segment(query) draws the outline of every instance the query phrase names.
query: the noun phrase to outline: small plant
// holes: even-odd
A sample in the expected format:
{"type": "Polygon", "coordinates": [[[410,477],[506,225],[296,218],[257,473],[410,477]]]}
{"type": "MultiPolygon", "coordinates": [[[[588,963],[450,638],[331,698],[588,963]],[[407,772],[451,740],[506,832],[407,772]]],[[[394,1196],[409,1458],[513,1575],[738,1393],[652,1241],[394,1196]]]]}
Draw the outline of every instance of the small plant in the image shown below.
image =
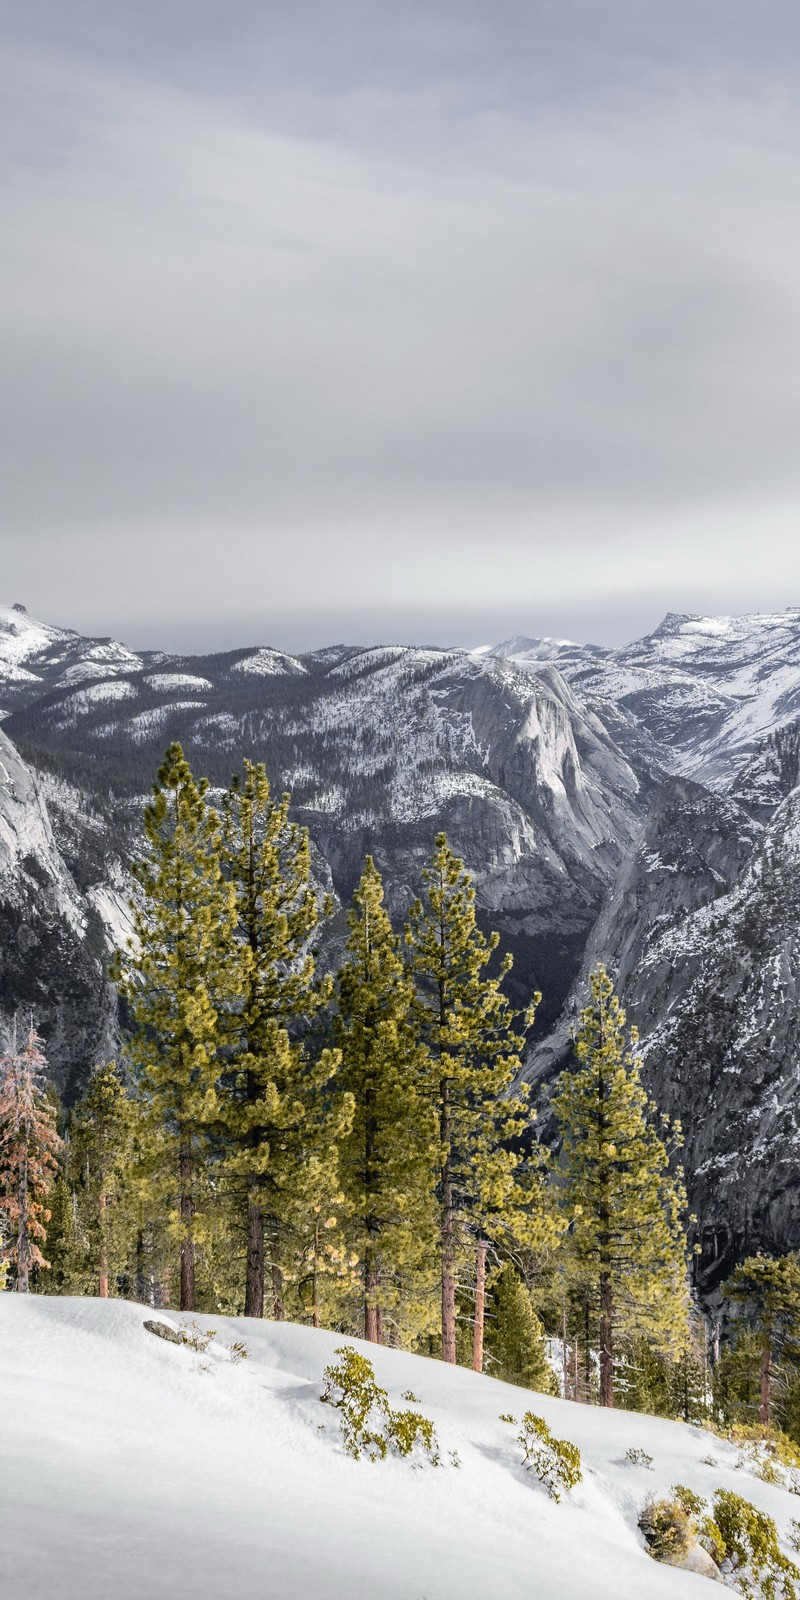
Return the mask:
{"type": "Polygon", "coordinates": [[[461,1460],[456,1450],[450,1450],[449,1455],[450,1463],[454,1468],[459,1469],[461,1466],[461,1460]]]}
{"type": "Polygon", "coordinates": [[[625,1461],[635,1465],[644,1467],[647,1470],[652,1470],[653,1462],[653,1457],[644,1449],[637,1447],[630,1447],[626,1452],[624,1457],[625,1461]]]}
{"type": "Polygon", "coordinates": [[[499,1420],[510,1425],[516,1425],[517,1421],[516,1417],[510,1413],[504,1413],[499,1415],[499,1420]]]}
{"type": "Polygon", "coordinates": [[[796,1553],[800,1553],[800,1521],[794,1518],[790,1524],[789,1533],[787,1537],[787,1542],[792,1550],[796,1553]]]}
{"type": "Polygon", "coordinates": [[[246,1345],[243,1341],[236,1341],[230,1347],[230,1360],[232,1364],[238,1364],[249,1358],[249,1351],[246,1345]]]}
{"type": "Polygon", "coordinates": [[[551,1498],[558,1502],[561,1498],[561,1492],[573,1488],[582,1478],[580,1451],[573,1443],[555,1438],[544,1419],[530,1411],[523,1416],[521,1431],[516,1437],[522,1449],[526,1468],[533,1471],[547,1490],[551,1498]]]}
{"type": "Polygon", "coordinates": [[[728,1437],[740,1448],[735,1467],[750,1472],[762,1481],[783,1486],[794,1492],[800,1492],[800,1456],[792,1441],[779,1430],[758,1425],[739,1425],[730,1427],[728,1437]]]}
{"type": "Polygon", "coordinates": [[[713,1525],[720,1542],[719,1563],[724,1576],[730,1577],[738,1591],[750,1600],[797,1600],[800,1569],[780,1550],[774,1519],[732,1491],[720,1490],[715,1494],[713,1510],[713,1525]]]}
{"type": "Polygon", "coordinates": [[[416,1404],[420,1403],[419,1397],[410,1389],[409,1389],[401,1393],[401,1398],[407,1402],[416,1404]]]}
{"type": "Polygon", "coordinates": [[[399,1455],[405,1457],[412,1456],[416,1446],[432,1465],[440,1465],[441,1457],[435,1427],[429,1419],[409,1410],[394,1410],[388,1407],[385,1426],[387,1444],[399,1455]]]}
{"type": "Polygon", "coordinates": [[[204,1354],[217,1336],[217,1330],[203,1330],[196,1321],[183,1324],[180,1330],[182,1337],[182,1342],[190,1348],[200,1354],[204,1354]]]}
{"type": "Polygon", "coordinates": [[[707,1509],[707,1503],[706,1499],[685,1485],[677,1484],[672,1487],[671,1493],[673,1498],[684,1510],[690,1517],[699,1518],[707,1509]]]}
{"type": "Polygon", "coordinates": [[[696,1530],[691,1515],[677,1498],[672,1500],[646,1501],[639,1517],[639,1526],[644,1536],[648,1552],[655,1560],[673,1565],[679,1564],[696,1540],[696,1530]]]}
{"type": "Polygon", "coordinates": [[[434,1424],[416,1412],[391,1409],[386,1390],[377,1384],[372,1364],[350,1346],[342,1346],[334,1352],[341,1360],[325,1368],[325,1386],[321,1399],[339,1409],[342,1440],[346,1453],[358,1460],[363,1453],[371,1460],[383,1459],[390,1452],[406,1458],[418,1453],[433,1465],[440,1465],[441,1455],[434,1424]]]}
{"type": "Polygon", "coordinates": [[[702,1464],[711,1467],[717,1467],[719,1464],[717,1458],[710,1454],[709,1454],[702,1458],[702,1464]]]}

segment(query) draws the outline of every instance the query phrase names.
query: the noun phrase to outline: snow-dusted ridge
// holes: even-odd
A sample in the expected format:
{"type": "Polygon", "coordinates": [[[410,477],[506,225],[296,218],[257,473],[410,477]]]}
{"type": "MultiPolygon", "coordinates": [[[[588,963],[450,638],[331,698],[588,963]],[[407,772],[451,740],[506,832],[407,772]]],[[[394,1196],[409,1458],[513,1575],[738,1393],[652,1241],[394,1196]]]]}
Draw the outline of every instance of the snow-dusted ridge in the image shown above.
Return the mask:
{"type": "Polygon", "coordinates": [[[681,1481],[708,1497],[719,1487],[732,1488],[768,1511],[785,1536],[797,1499],[736,1469],[734,1448],[688,1425],[558,1401],[433,1361],[360,1344],[395,1405],[410,1387],[436,1426],[447,1464],[415,1470],[404,1460],[352,1461],[342,1453],[336,1413],[320,1403],[323,1370],[343,1336],[286,1324],[211,1317],[191,1319],[217,1334],[206,1355],[154,1338],[142,1325],[154,1316],[176,1327],[190,1319],[123,1302],[0,1295],[0,1414],[4,1422],[0,1480],[6,1536],[0,1544],[2,1593],[33,1600],[230,1600],[249,1593],[275,1600],[603,1600],[693,1600],[705,1580],[652,1562],[635,1524],[643,1500],[681,1481]],[[503,1412],[519,1417],[531,1408],[581,1449],[584,1479],[559,1505],[521,1467],[512,1427],[498,1419],[503,1412]],[[631,1446],[652,1455],[652,1471],[623,1459],[631,1446]],[[233,1340],[245,1340],[250,1358],[235,1366],[228,1356],[233,1340]],[[448,1464],[454,1449],[462,1465],[448,1464]]]}

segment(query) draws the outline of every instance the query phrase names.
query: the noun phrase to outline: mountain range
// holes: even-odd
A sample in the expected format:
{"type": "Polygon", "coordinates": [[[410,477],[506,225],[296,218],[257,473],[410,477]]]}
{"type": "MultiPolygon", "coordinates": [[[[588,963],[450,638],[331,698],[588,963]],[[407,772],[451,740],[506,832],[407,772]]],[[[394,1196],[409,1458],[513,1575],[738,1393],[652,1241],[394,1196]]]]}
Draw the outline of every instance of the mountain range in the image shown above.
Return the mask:
{"type": "Polygon", "coordinates": [[[54,1077],[68,1100],[78,1092],[95,1059],[115,1049],[120,1022],[105,972],[109,951],[126,935],[130,861],[139,847],[141,809],[165,746],[176,738],[213,787],[225,785],[245,756],[265,761],[273,786],[292,793],[294,813],[311,831],[315,873],[339,908],[326,932],[323,959],[335,967],[344,934],[343,911],[369,849],[384,876],[391,913],[403,918],[436,834],[442,828],[475,877],[479,915],[514,955],[513,995],[522,1002],[538,987],[545,996],[523,1073],[535,1084],[547,1127],[547,1089],[569,1055],[570,1033],[592,965],[604,960],[641,1035],[648,1083],[663,1109],[683,1120],[690,1199],[698,1218],[699,1276],[711,1288],[744,1249],[800,1246],[797,999],[800,982],[800,609],[743,617],[667,616],[654,632],[622,649],[519,637],[485,650],[334,646],[298,656],[261,646],[196,656],[145,652],[36,621],[20,606],[0,607],[0,1007],[32,1009],[45,1036],[54,1077]]]}

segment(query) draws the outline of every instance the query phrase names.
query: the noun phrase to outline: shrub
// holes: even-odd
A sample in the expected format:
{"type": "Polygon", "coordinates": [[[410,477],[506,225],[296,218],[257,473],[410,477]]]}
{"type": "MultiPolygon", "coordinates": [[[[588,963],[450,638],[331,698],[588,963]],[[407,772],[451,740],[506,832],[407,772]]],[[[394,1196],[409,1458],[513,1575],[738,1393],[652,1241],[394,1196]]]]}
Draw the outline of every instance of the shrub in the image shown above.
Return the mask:
{"type": "Polygon", "coordinates": [[[800,1456],[794,1443],[778,1429],[756,1425],[733,1424],[728,1431],[728,1437],[740,1448],[736,1464],[737,1468],[749,1471],[764,1482],[775,1484],[800,1492],[800,1456]]]}
{"type": "Polygon", "coordinates": [[[775,1523],[771,1517],[731,1491],[719,1490],[714,1497],[713,1522],[721,1543],[720,1565],[724,1575],[731,1577],[739,1592],[750,1600],[797,1600],[800,1569],[780,1550],[775,1523]]]}
{"type": "Polygon", "coordinates": [[[372,1364],[350,1345],[335,1350],[340,1362],[328,1366],[324,1372],[325,1386],[321,1399],[339,1409],[342,1440],[346,1453],[358,1460],[363,1453],[371,1460],[383,1459],[390,1452],[406,1458],[418,1452],[433,1465],[440,1465],[441,1456],[435,1428],[430,1420],[411,1410],[393,1410],[389,1403],[387,1391],[377,1384],[372,1364]]]}
{"type": "Polygon", "coordinates": [[[530,1411],[523,1416],[521,1430],[517,1437],[522,1450],[526,1468],[533,1471],[555,1501],[560,1501],[562,1489],[568,1491],[582,1479],[580,1451],[577,1446],[569,1442],[555,1437],[544,1419],[530,1411]]]}
{"type": "Polygon", "coordinates": [[[685,1485],[677,1484],[672,1487],[671,1493],[673,1498],[690,1517],[697,1518],[708,1508],[706,1499],[685,1485]]]}
{"type": "Polygon", "coordinates": [[[637,1447],[630,1447],[625,1454],[625,1461],[635,1465],[641,1466],[648,1470],[652,1470],[653,1458],[648,1452],[641,1448],[637,1447]]]}

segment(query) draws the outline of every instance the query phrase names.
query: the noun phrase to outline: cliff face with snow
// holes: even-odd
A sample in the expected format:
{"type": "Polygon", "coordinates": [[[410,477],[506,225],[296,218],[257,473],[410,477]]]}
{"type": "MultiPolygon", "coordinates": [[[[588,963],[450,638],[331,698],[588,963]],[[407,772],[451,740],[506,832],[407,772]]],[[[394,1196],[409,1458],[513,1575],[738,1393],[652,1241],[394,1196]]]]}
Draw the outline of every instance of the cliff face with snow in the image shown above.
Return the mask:
{"type": "Polygon", "coordinates": [[[568,1058],[570,1033],[593,964],[605,961],[641,1034],[649,1082],[663,1108],[683,1119],[691,1200],[700,1220],[706,1282],[751,1244],[800,1245],[797,1131],[800,878],[800,610],[749,619],[668,617],[653,634],[618,652],[561,641],[515,639],[490,651],[333,647],[297,657],[263,647],[189,658],[133,651],[110,640],[88,640],[10,609],[0,612],[0,703],[5,709],[2,757],[8,781],[0,794],[0,889],[5,920],[2,1010],[30,1004],[46,1035],[57,1073],[69,1092],[109,1043],[113,1019],[104,963],[127,929],[128,864],[136,847],[142,803],[167,742],[180,738],[197,772],[224,786],[244,755],[266,762],[274,786],[292,791],[295,815],[311,829],[316,873],[340,902],[322,954],[334,966],[341,948],[344,906],[369,850],[384,874],[390,910],[400,919],[414,896],[436,832],[443,829],[476,878],[479,913],[515,955],[514,999],[544,990],[539,1037],[525,1064],[545,1110],[549,1086],[568,1058]]]}

